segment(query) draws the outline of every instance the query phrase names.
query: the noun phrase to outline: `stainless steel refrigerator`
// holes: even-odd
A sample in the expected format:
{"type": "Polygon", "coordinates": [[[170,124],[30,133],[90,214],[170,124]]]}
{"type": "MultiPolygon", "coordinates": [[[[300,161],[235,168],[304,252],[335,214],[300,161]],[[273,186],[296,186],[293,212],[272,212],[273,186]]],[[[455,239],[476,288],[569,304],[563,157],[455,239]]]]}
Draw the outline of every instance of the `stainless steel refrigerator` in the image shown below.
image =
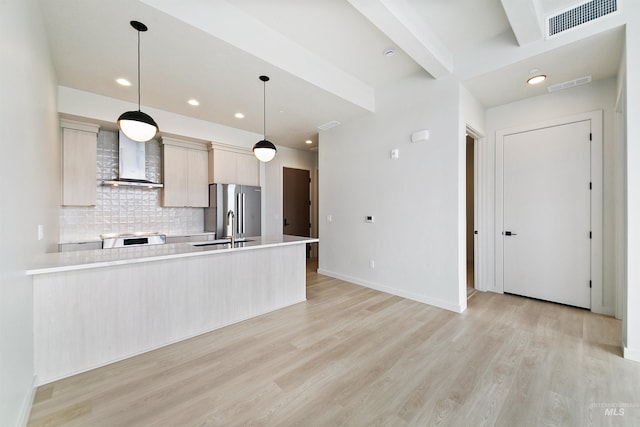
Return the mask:
{"type": "Polygon", "coordinates": [[[216,238],[223,238],[227,237],[227,214],[231,209],[235,215],[235,234],[236,238],[261,236],[261,187],[232,184],[209,184],[209,207],[205,209],[205,231],[212,232],[216,232],[216,238]]]}

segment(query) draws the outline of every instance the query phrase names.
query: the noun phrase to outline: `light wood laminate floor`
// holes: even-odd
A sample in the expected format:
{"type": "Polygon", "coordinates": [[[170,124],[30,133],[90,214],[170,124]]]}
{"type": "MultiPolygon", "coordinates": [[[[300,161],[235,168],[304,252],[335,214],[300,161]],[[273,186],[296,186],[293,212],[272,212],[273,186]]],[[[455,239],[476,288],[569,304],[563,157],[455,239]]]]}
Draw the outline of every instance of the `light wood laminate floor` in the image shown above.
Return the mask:
{"type": "Polygon", "coordinates": [[[640,364],[621,358],[621,324],[617,320],[570,307],[506,295],[479,293],[469,300],[468,310],[461,315],[319,275],[308,269],[308,301],[95,370],[39,387],[28,426],[224,426],[245,425],[268,426],[405,426],[546,426],[640,426],[640,364]]]}

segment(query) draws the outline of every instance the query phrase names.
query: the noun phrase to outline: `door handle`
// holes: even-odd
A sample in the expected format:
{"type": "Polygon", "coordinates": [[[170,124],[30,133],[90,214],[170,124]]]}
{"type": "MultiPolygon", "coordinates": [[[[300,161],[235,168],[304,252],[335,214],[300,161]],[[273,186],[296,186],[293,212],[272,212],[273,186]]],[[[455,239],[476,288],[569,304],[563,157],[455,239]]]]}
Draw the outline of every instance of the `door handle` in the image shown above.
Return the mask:
{"type": "Polygon", "coordinates": [[[286,227],[287,226],[291,224],[289,223],[288,223],[286,218],[285,217],[283,225],[286,227]]]}
{"type": "Polygon", "coordinates": [[[508,236],[514,236],[518,234],[516,233],[514,233],[510,231],[505,231],[504,230],[503,235],[508,236]]]}

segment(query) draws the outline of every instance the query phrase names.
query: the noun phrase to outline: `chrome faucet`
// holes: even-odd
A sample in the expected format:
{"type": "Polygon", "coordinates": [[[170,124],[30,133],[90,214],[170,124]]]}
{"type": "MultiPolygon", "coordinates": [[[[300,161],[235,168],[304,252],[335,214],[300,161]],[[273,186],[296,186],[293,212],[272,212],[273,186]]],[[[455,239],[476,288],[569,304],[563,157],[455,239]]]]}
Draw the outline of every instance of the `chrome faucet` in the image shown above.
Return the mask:
{"type": "Polygon", "coordinates": [[[235,215],[233,211],[234,210],[229,210],[227,214],[227,234],[226,238],[230,239],[231,246],[233,247],[233,246],[235,242],[235,237],[234,233],[235,229],[235,215]]]}

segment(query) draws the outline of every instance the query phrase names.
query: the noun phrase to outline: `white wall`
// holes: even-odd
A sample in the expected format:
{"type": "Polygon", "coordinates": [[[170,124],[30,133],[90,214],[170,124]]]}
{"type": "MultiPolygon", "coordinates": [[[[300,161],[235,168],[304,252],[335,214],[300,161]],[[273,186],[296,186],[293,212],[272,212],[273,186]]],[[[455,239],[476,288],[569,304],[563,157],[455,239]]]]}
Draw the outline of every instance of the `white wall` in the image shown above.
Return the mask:
{"type": "Polygon", "coordinates": [[[460,302],[460,253],[464,254],[464,234],[460,237],[460,211],[464,222],[463,202],[464,170],[459,170],[460,162],[464,157],[464,123],[459,122],[459,84],[451,79],[433,80],[416,74],[377,92],[376,112],[320,133],[319,164],[320,219],[319,224],[320,245],[319,272],[387,292],[456,311],[464,311],[467,301],[460,302]],[[430,130],[430,140],[418,143],[410,143],[411,132],[422,129],[430,130]],[[399,160],[390,159],[390,150],[399,148],[399,160]],[[367,215],[375,216],[374,224],[364,222],[367,215]],[[370,260],[374,260],[374,269],[370,268],[370,260]]]}
{"type": "MultiPolygon", "coordinates": [[[[299,150],[278,146],[276,157],[271,161],[264,165],[265,171],[265,180],[263,184],[265,191],[264,224],[263,235],[277,235],[282,234],[283,214],[283,167],[298,169],[309,170],[312,179],[311,186],[312,189],[317,186],[317,182],[318,156],[317,152],[299,150]]],[[[312,227],[311,233],[313,237],[317,237],[317,215],[312,214],[317,211],[318,201],[314,191],[311,191],[312,205],[312,213],[311,217],[312,227]]]]}
{"type": "Polygon", "coordinates": [[[0,2],[0,45],[2,49],[0,60],[0,143],[3,151],[0,157],[0,192],[2,199],[0,210],[0,232],[3,242],[0,246],[0,426],[14,426],[24,424],[30,408],[34,381],[32,282],[24,273],[38,254],[55,248],[58,237],[58,210],[60,192],[59,155],[59,132],[56,108],[56,92],[55,79],[39,6],[37,0],[5,0],[0,2]],[[37,241],[37,224],[43,224],[44,240],[37,241]]]}
{"type": "Polygon", "coordinates": [[[626,30],[626,94],[626,183],[627,221],[627,255],[626,264],[627,270],[626,309],[623,324],[624,356],[640,362],[640,261],[640,205],[640,83],[636,77],[640,74],[640,4],[636,2],[626,2],[629,9],[629,20],[626,30]]]}
{"type": "Polygon", "coordinates": [[[460,87],[460,110],[466,127],[470,127],[477,136],[483,137],[485,134],[485,107],[464,87],[460,87]]]}
{"type": "MultiPolygon", "coordinates": [[[[487,159],[489,170],[495,170],[495,131],[518,126],[531,125],[541,122],[596,110],[604,110],[603,132],[604,160],[604,259],[604,299],[602,305],[606,313],[614,313],[616,304],[615,285],[615,268],[616,262],[614,256],[615,232],[615,211],[613,207],[620,202],[615,201],[615,172],[616,156],[620,156],[615,147],[615,119],[616,79],[608,79],[573,88],[489,109],[486,114],[488,135],[487,148],[490,153],[487,159]]],[[[495,200],[495,177],[490,177],[484,188],[490,200],[495,200]]],[[[495,290],[496,280],[495,271],[492,271],[489,280],[495,290]]],[[[495,254],[495,240],[489,243],[491,252],[495,254]]],[[[495,237],[497,232],[491,223],[490,235],[495,237]]],[[[489,214],[494,217],[495,212],[489,214]]]]}
{"type": "MultiPolygon", "coordinates": [[[[616,268],[615,272],[617,300],[617,318],[626,319],[627,256],[627,248],[626,193],[627,189],[626,182],[626,167],[627,163],[626,154],[626,117],[626,52],[622,58],[617,78],[618,86],[617,91],[615,148],[618,153],[618,160],[614,166],[617,172],[615,185],[616,191],[615,199],[620,201],[620,206],[617,206],[615,221],[615,236],[616,242],[614,256],[616,260],[616,268]]],[[[626,338],[626,321],[623,321],[623,328],[622,335],[626,338]]]]}

